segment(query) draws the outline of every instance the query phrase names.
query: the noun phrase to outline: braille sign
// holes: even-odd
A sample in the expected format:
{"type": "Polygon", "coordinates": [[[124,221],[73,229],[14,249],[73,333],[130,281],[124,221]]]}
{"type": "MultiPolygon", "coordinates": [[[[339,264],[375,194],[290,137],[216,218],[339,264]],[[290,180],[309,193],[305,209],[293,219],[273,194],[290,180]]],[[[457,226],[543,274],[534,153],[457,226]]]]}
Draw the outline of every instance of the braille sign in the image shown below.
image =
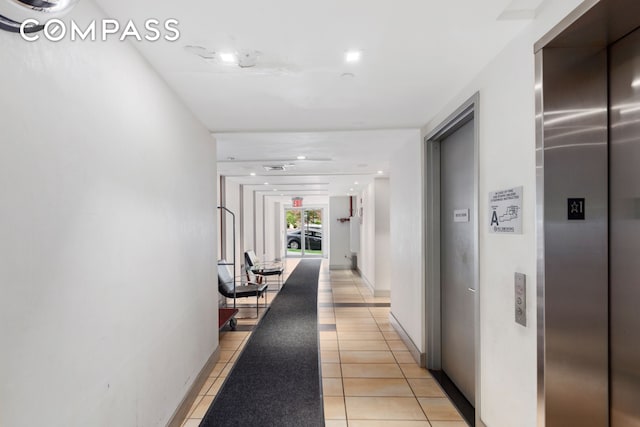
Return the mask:
{"type": "Polygon", "coordinates": [[[468,209],[457,209],[459,210],[454,210],[454,222],[458,223],[459,222],[469,222],[469,214],[470,210],[468,209]]]}

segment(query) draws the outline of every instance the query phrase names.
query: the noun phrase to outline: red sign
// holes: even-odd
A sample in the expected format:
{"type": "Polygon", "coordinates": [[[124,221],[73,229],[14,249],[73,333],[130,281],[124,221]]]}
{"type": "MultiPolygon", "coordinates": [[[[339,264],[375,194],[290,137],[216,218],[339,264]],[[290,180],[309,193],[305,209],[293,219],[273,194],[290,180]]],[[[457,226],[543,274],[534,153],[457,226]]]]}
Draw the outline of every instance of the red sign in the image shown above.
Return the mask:
{"type": "Polygon", "coordinates": [[[303,206],[303,198],[301,197],[296,197],[292,198],[292,204],[294,208],[299,208],[303,206]]]}

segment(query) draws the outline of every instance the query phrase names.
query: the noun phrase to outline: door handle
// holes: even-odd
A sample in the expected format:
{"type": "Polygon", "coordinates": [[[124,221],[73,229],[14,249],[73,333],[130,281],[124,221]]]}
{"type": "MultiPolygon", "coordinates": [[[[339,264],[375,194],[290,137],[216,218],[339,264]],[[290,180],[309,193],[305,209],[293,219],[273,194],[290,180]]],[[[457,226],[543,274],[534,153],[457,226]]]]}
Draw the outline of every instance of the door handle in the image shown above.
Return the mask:
{"type": "Polygon", "coordinates": [[[470,288],[469,286],[468,291],[470,291],[474,293],[476,293],[476,289],[470,288]]]}

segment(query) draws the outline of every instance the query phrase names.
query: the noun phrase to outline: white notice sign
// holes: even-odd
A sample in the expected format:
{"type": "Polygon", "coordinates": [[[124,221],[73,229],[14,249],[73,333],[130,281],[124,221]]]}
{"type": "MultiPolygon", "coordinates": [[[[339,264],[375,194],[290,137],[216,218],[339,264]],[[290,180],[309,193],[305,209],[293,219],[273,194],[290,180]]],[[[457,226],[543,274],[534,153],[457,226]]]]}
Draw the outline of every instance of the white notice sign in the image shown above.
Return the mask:
{"type": "Polygon", "coordinates": [[[522,234],[522,198],[523,186],[505,190],[492,192],[489,193],[489,219],[490,223],[489,232],[503,234],[522,234]]]}
{"type": "Polygon", "coordinates": [[[469,222],[469,209],[460,209],[458,210],[454,210],[454,222],[469,222]]]}

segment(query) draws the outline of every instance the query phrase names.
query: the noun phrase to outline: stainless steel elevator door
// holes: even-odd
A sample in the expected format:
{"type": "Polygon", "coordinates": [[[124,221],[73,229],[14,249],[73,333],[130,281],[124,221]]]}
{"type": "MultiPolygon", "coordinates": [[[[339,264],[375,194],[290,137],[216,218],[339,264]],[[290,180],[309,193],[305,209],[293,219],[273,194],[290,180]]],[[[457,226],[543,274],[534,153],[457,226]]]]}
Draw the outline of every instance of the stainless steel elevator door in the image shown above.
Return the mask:
{"type": "Polygon", "coordinates": [[[474,231],[473,222],[476,214],[473,203],[474,179],[474,125],[472,120],[440,142],[441,185],[440,189],[441,301],[441,340],[442,369],[457,386],[473,406],[475,404],[475,316],[474,293],[469,289],[474,287],[474,231]],[[468,211],[466,221],[463,214],[468,211]],[[458,220],[454,220],[456,213],[458,220]]]}
{"type": "Polygon", "coordinates": [[[640,427],[640,29],[610,47],[610,263],[610,360],[611,426],[616,427],[640,427]]]}

